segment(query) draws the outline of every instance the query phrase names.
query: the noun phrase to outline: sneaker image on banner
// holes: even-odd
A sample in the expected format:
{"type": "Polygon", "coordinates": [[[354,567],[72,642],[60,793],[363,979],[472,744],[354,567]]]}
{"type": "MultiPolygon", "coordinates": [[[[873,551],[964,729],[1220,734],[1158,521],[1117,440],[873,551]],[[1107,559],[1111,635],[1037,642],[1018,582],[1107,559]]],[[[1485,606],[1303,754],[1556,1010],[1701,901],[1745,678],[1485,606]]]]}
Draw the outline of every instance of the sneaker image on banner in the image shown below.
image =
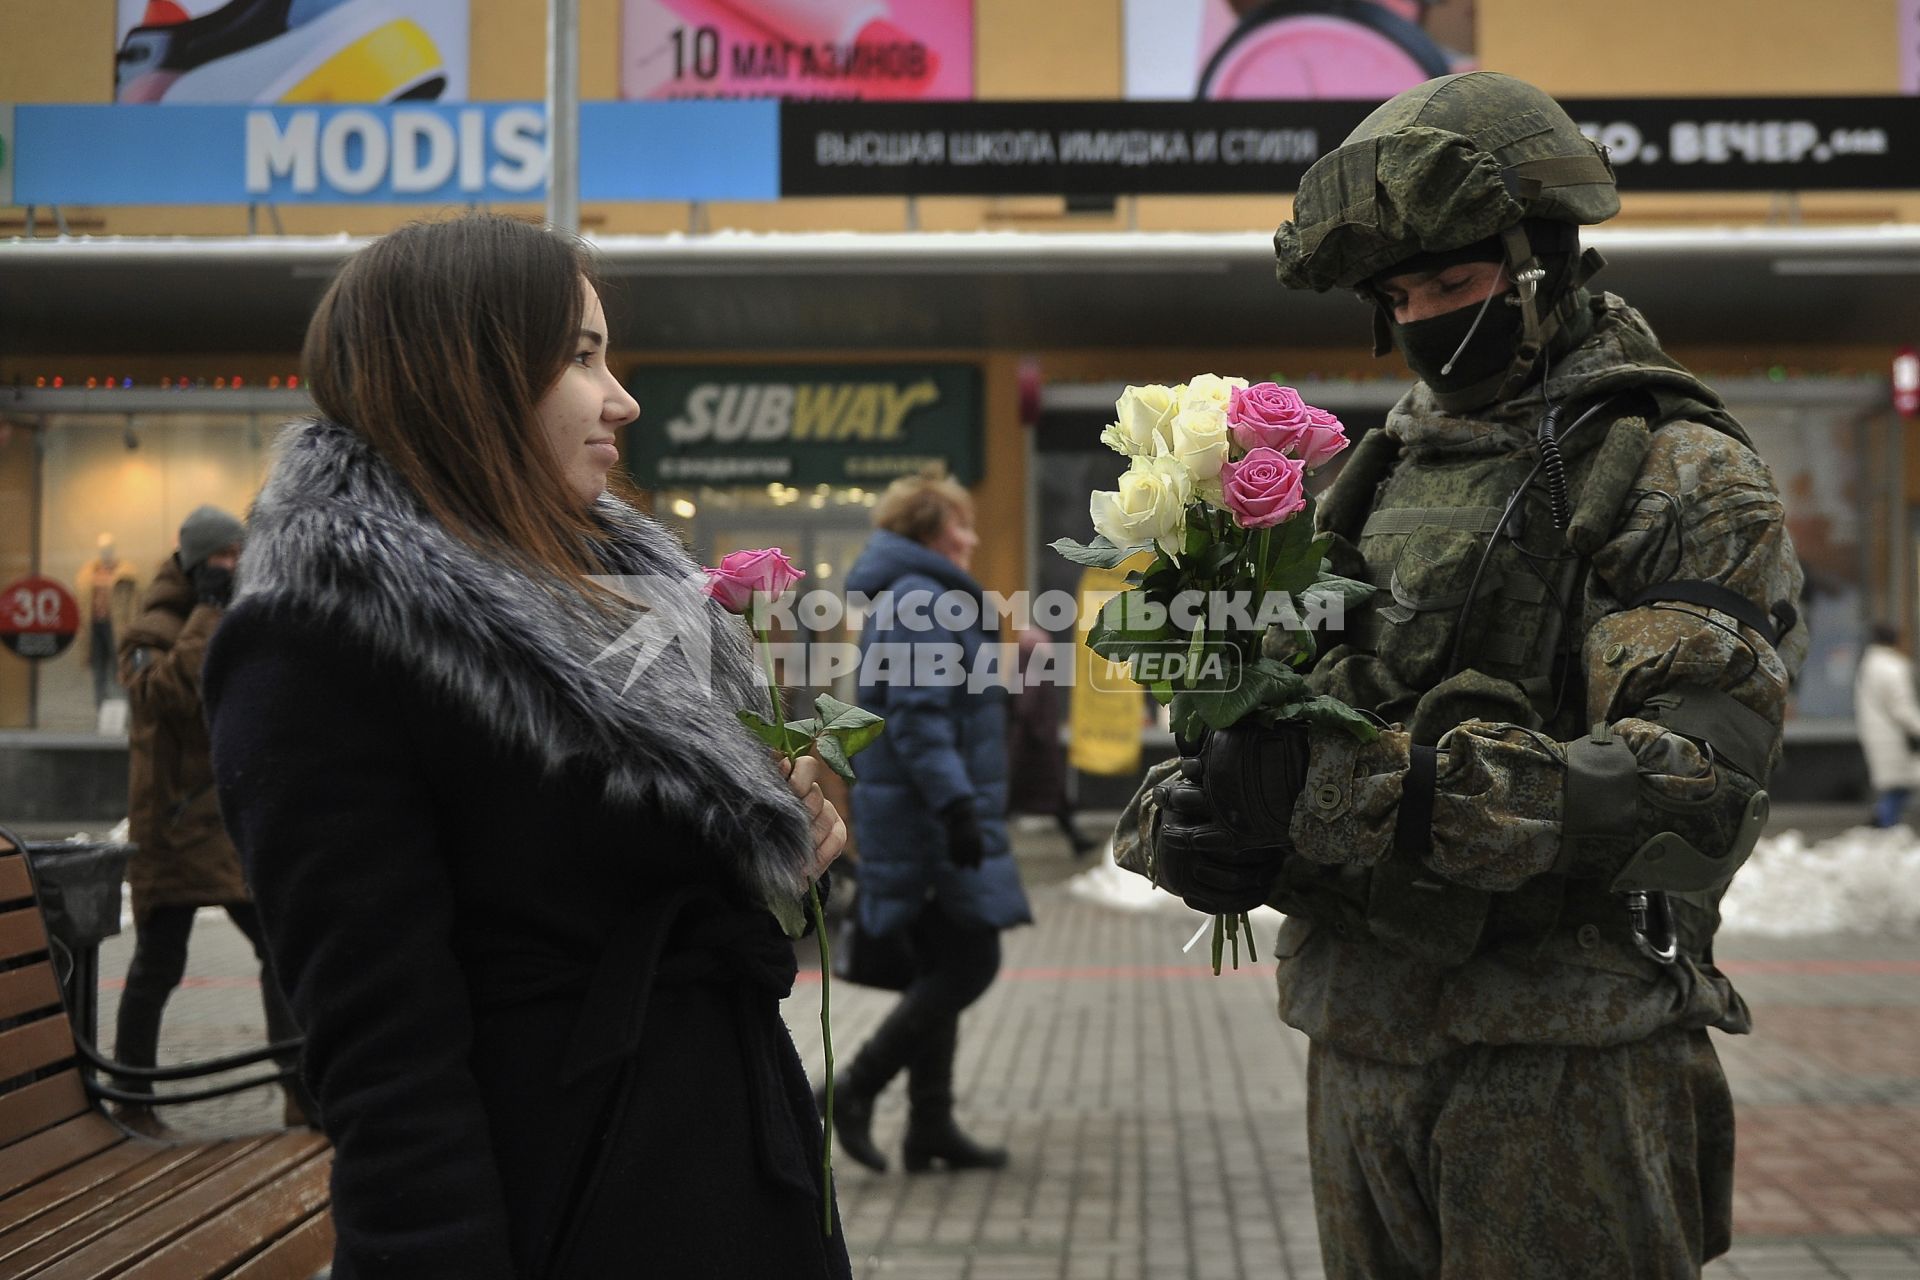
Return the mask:
{"type": "Polygon", "coordinates": [[[115,100],[122,103],[282,103],[464,101],[467,90],[469,0],[167,0],[120,0],[115,100]]]}

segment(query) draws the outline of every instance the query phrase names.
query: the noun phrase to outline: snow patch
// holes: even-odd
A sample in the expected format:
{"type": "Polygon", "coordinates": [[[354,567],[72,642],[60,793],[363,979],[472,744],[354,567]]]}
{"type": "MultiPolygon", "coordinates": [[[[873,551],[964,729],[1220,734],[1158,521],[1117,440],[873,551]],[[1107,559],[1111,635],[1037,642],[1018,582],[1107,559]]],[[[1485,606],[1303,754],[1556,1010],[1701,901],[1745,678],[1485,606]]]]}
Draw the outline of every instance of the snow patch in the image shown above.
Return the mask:
{"type": "Polygon", "coordinates": [[[1902,825],[1887,829],[1857,827],[1809,845],[1800,831],[1790,830],[1763,838],[1745,867],[1737,874],[1722,901],[1723,933],[1787,936],[1840,932],[1920,933],[1920,839],[1911,828],[1902,825]]]}
{"type": "MultiPolygon", "coordinates": [[[[1861,826],[1811,844],[1797,829],[1763,838],[1722,899],[1723,934],[1790,936],[1844,932],[1920,934],[1920,836],[1904,824],[1884,831],[1861,826]]],[[[1174,896],[1154,888],[1145,878],[1116,866],[1109,841],[1098,863],[1066,882],[1067,892],[1083,900],[1124,912],[1153,912],[1198,919],[1202,918],[1174,896]]],[[[1284,919],[1281,913],[1264,906],[1252,914],[1264,937],[1284,919]]]]}
{"type": "MultiPolygon", "coordinates": [[[[1210,918],[1189,908],[1180,898],[1154,887],[1145,877],[1118,867],[1114,859],[1111,840],[1103,848],[1099,862],[1065,882],[1066,891],[1074,897],[1120,911],[1135,913],[1151,912],[1186,918],[1198,923],[1210,918]]],[[[1270,940],[1285,916],[1271,907],[1260,907],[1249,914],[1259,939],[1270,940]]]]}

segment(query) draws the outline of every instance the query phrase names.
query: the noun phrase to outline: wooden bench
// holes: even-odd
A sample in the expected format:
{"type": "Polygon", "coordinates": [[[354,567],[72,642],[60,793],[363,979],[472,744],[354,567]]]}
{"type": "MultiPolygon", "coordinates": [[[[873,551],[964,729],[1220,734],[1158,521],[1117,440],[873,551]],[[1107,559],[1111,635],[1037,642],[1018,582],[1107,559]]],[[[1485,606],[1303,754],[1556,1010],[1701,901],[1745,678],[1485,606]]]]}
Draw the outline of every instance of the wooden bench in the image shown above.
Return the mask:
{"type": "MultiPolygon", "coordinates": [[[[129,1133],[100,1110],[97,1097],[114,1091],[95,1083],[82,1067],[100,1059],[86,1046],[75,1045],[28,860],[15,842],[0,831],[0,1276],[10,1280],[205,1280],[308,1280],[332,1258],[333,1233],[327,1205],[331,1151],[321,1136],[307,1129],[225,1140],[160,1142],[129,1133]]],[[[211,1064],[150,1072],[151,1078],[184,1078],[211,1064]]],[[[216,1064],[225,1070],[260,1056],[249,1053],[216,1064]]]]}

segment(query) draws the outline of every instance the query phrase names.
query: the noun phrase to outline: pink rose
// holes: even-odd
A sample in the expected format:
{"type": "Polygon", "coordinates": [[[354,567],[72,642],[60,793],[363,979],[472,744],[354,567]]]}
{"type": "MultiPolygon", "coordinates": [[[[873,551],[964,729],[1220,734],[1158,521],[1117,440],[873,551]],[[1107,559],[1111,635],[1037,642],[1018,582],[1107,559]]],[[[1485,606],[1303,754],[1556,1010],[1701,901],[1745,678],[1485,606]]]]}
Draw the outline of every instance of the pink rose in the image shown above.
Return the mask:
{"type": "Polygon", "coordinates": [[[717,568],[706,568],[707,582],[706,593],[730,612],[744,614],[749,610],[756,594],[775,601],[806,574],[795,567],[778,548],[737,551],[724,557],[717,568]]]}
{"type": "Polygon", "coordinates": [[[1309,470],[1317,468],[1346,448],[1349,444],[1343,425],[1335,415],[1311,405],[1305,406],[1308,421],[1296,440],[1296,454],[1309,470]]]}
{"type": "Polygon", "coordinates": [[[1229,428],[1240,449],[1251,451],[1262,447],[1292,454],[1310,467],[1317,467],[1344,449],[1348,443],[1341,423],[1334,415],[1305,403],[1295,389],[1267,382],[1232,391],[1227,410],[1229,428]]]}
{"type": "Polygon", "coordinates": [[[1264,528],[1280,523],[1304,509],[1306,502],[1303,480],[1306,464],[1269,447],[1257,447],[1238,462],[1227,464],[1222,471],[1224,504],[1243,528],[1264,528]]]}

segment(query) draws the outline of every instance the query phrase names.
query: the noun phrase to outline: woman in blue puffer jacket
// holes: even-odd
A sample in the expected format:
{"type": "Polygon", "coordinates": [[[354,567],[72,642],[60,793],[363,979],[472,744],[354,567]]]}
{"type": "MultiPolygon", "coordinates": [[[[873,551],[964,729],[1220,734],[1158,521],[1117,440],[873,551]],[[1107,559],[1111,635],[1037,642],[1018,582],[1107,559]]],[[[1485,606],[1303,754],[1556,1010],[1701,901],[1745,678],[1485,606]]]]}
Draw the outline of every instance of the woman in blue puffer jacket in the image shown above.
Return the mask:
{"type": "Polygon", "coordinates": [[[862,1164],[883,1172],[887,1162],[870,1137],[874,1099],[896,1074],[907,1072],[910,1112],[902,1154],[906,1169],[1001,1167],[1007,1152],[973,1143],[955,1124],[953,1078],[959,1014],[989,988],[1000,964],[999,930],[1032,920],[1006,831],[1006,686],[994,681],[995,618],[969,568],[977,540],[970,494],[954,480],[925,473],[894,482],[874,509],[876,532],[848,574],[847,587],[872,601],[863,630],[859,701],[888,722],[885,733],[862,755],[854,802],[860,888],[857,904],[863,929],[877,935],[905,934],[914,956],[914,977],[899,1002],[838,1078],[834,1128],[845,1151],[862,1164]]]}

